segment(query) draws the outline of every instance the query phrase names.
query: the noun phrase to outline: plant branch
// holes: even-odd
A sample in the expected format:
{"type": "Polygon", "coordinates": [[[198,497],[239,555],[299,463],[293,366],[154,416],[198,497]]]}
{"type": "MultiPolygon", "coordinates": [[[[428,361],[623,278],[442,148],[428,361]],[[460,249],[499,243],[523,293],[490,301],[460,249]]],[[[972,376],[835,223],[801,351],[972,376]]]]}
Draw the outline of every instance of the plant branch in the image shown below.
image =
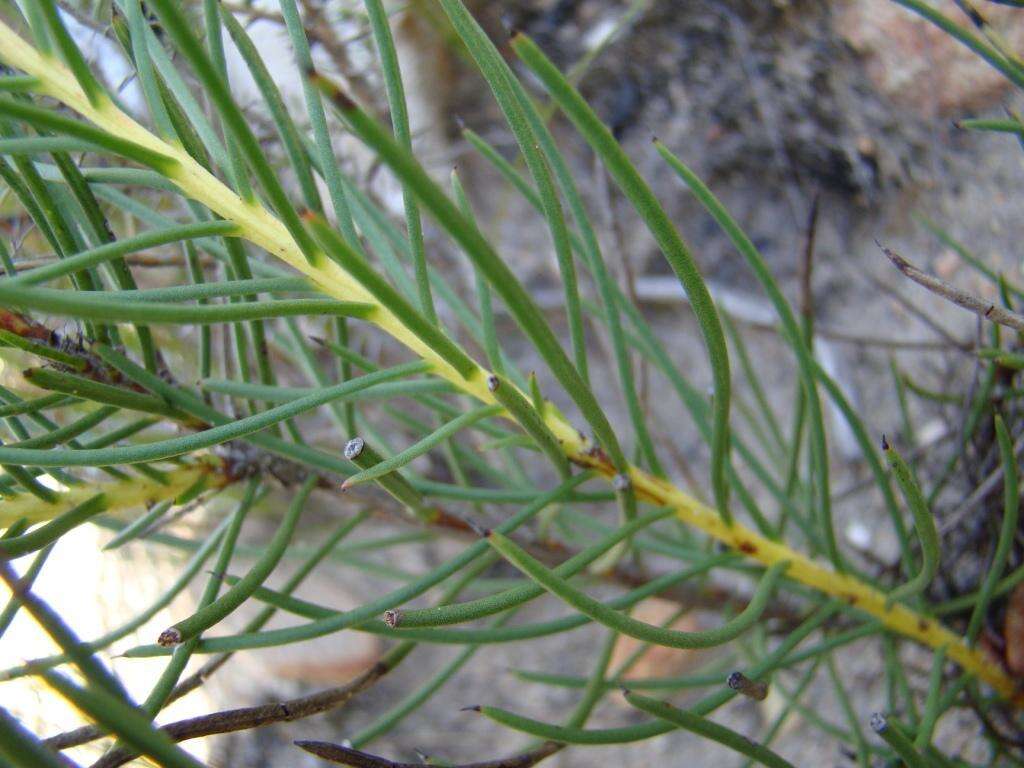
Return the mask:
{"type": "Polygon", "coordinates": [[[0,511],[0,528],[6,528],[21,518],[33,524],[52,519],[78,506],[98,493],[102,493],[106,503],[105,512],[110,513],[174,498],[192,486],[204,475],[211,475],[215,481],[224,484],[231,481],[223,472],[224,466],[220,461],[212,458],[204,462],[191,464],[168,472],[160,481],[147,477],[132,477],[128,479],[105,482],[92,482],[72,487],[60,493],[52,504],[26,494],[5,500],[0,511]]]}
{"type": "Polygon", "coordinates": [[[350,86],[361,104],[376,111],[377,102],[373,90],[364,77],[355,67],[348,52],[346,42],[338,38],[331,23],[324,13],[322,3],[300,0],[301,5],[306,16],[304,28],[311,39],[320,44],[331,59],[334,65],[350,86]]]}
{"type": "MultiPolygon", "coordinates": [[[[310,236],[292,213],[284,217],[288,226],[261,204],[244,200],[194,160],[183,148],[164,142],[122,111],[108,97],[85,93],[72,72],[52,57],[42,55],[5,24],[0,24],[0,60],[40,80],[42,92],[59,100],[133,152],[141,147],[143,157],[155,157],[163,173],[180,191],[238,226],[239,235],[286,262],[309,278],[318,289],[336,299],[369,303],[375,306],[366,319],[429,362],[431,371],[486,405],[495,403],[494,393],[488,388],[489,372],[463,354],[448,357],[422,338],[421,333],[383,303],[347,270],[314,249],[310,236]]],[[[717,510],[701,503],[669,482],[630,465],[623,474],[600,448],[580,433],[559,411],[549,404],[542,417],[568,459],[577,465],[594,469],[613,483],[629,482],[640,500],[672,509],[678,518],[731,548],[767,566],[789,561],[788,577],[822,593],[841,598],[850,605],[880,619],[888,629],[936,649],[947,645],[948,656],[968,673],[984,680],[1004,697],[1021,706],[1024,696],[1003,669],[938,622],[901,604],[892,604],[885,593],[847,574],[838,573],[782,543],[762,536],[740,523],[726,524],[717,510]]],[[[381,158],[408,171],[412,163],[400,149],[388,144],[389,156],[381,158]]],[[[352,121],[360,114],[350,100],[339,96],[337,105],[352,121]]],[[[987,306],[982,313],[993,313],[987,306]]]]}
{"type": "Polygon", "coordinates": [[[924,272],[891,249],[880,246],[885,254],[901,273],[933,293],[987,320],[1020,332],[1024,331],[1024,315],[1003,308],[954,286],[939,278],[924,272]]]}
{"type": "MultiPolygon", "coordinates": [[[[318,741],[296,741],[295,744],[307,752],[330,762],[357,768],[422,768],[423,763],[396,762],[358,750],[328,742],[318,741]]],[[[455,765],[451,768],[530,768],[564,748],[564,744],[548,741],[533,749],[507,758],[455,765]]]]}
{"type": "MultiPolygon", "coordinates": [[[[385,657],[348,683],[299,698],[256,706],[219,711],[174,722],[159,728],[176,742],[214,735],[256,728],[280,722],[289,722],[313,716],[341,706],[376,683],[394,667],[385,657]]],[[[132,749],[120,748],[106,753],[92,768],[116,768],[138,756],[132,749]]],[[[59,736],[44,741],[49,746],[64,745],[59,736]]]]}
{"type": "MultiPolygon", "coordinates": [[[[24,338],[40,341],[52,349],[69,350],[67,342],[55,331],[27,316],[0,309],[0,328],[8,329],[24,338]]],[[[709,585],[696,589],[686,584],[679,584],[665,591],[661,597],[681,604],[711,609],[735,598],[733,592],[725,587],[709,585]]],[[[100,382],[115,381],[130,386],[141,392],[147,391],[132,382],[124,380],[122,373],[81,346],[70,347],[70,353],[87,367],[86,374],[100,382]]],[[[617,563],[613,568],[601,574],[604,579],[632,588],[642,586],[652,577],[634,565],[617,563]]],[[[555,540],[538,540],[522,544],[535,556],[550,565],[576,553],[555,540]]],[[[475,533],[463,518],[440,509],[435,509],[428,523],[436,529],[470,535],[475,537],[475,533]]],[[[248,466],[263,465],[270,457],[276,462],[290,463],[280,458],[265,456],[252,451],[252,455],[233,454],[232,466],[226,468],[228,475],[237,476],[244,475],[248,466]]],[[[777,602],[765,614],[770,617],[792,620],[797,616],[790,606],[777,602]]],[[[383,509],[398,521],[406,524],[411,521],[404,509],[390,506],[383,509]]],[[[31,499],[25,499],[33,508],[40,507],[40,514],[49,513],[50,509],[31,499]]],[[[322,482],[321,488],[336,492],[338,487],[332,483],[322,482]]],[[[202,683],[195,674],[190,680],[190,690],[202,683]]],[[[173,385],[173,376],[168,372],[163,375],[173,385]]],[[[285,467],[279,467],[274,470],[275,475],[281,475],[285,467]]]]}

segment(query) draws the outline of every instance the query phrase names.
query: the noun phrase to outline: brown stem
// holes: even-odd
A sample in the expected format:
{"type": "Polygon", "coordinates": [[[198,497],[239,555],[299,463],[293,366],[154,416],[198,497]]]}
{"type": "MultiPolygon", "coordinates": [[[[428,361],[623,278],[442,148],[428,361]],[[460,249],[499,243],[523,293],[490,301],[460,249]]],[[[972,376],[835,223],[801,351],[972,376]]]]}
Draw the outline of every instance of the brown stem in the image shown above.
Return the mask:
{"type": "Polygon", "coordinates": [[[321,3],[310,0],[300,0],[305,17],[304,27],[309,37],[321,45],[332,61],[338,71],[344,78],[358,101],[372,112],[377,114],[377,100],[374,89],[367,81],[366,77],[357,70],[351,59],[345,42],[336,35],[333,26],[325,14],[321,3]]]}
{"type": "Polygon", "coordinates": [[[905,276],[939,296],[987,320],[1010,328],[1024,333],[1024,315],[1002,308],[991,302],[978,297],[923,271],[889,248],[880,246],[887,257],[905,276]]]}
{"type": "MultiPolygon", "coordinates": [[[[422,768],[423,763],[396,762],[358,750],[328,742],[316,741],[295,741],[296,746],[327,761],[356,768],[422,768]]],[[[562,749],[566,745],[548,741],[534,749],[506,758],[457,765],[452,768],[529,768],[562,749]]]]}
{"type": "MultiPolygon", "coordinates": [[[[322,713],[342,705],[377,682],[395,666],[385,657],[351,681],[343,685],[294,699],[257,706],[220,711],[178,721],[162,726],[160,730],[176,742],[202,737],[261,727],[274,723],[294,721],[322,713]]],[[[138,756],[134,750],[119,748],[110,751],[94,764],[91,768],[116,768],[138,756]]],[[[51,745],[54,740],[49,739],[44,743],[51,745]]]]}
{"type": "Polygon", "coordinates": [[[4,330],[28,340],[46,344],[58,344],[60,339],[58,335],[42,324],[34,320],[27,315],[0,308],[0,329],[4,330]]]}
{"type": "Polygon", "coordinates": [[[43,740],[43,744],[55,750],[64,750],[92,742],[107,735],[107,731],[93,724],[89,724],[72,730],[60,733],[43,740]]]}
{"type": "Polygon", "coordinates": [[[805,243],[802,256],[800,272],[800,311],[806,322],[808,327],[812,327],[812,323],[815,315],[813,293],[813,271],[820,198],[820,194],[816,194],[813,199],[806,226],[805,243]]]}

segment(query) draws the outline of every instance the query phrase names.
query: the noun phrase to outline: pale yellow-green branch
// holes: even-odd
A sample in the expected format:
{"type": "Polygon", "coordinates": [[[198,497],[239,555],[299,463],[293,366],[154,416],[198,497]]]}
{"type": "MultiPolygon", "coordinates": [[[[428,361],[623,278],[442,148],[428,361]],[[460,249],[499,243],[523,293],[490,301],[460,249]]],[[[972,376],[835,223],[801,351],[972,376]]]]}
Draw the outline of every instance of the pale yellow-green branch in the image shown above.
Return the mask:
{"type": "Polygon", "coordinates": [[[162,484],[151,478],[138,476],[122,480],[102,482],[90,482],[73,486],[58,494],[54,503],[48,503],[34,496],[23,494],[17,498],[0,501],[0,528],[5,528],[23,518],[32,524],[47,521],[70,510],[99,493],[104,495],[107,505],[104,511],[108,514],[115,514],[121,511],[174,498],[190,487],[201,477],[214,471],[213,464],[198,464],[193,466],[178,468],[166,473],[166,483],[162,484]]]}
{"type": "MultiPolygon", "coordinates": [[[[40,53],[0,21],[0,60],[39,79],[42,93],[54,97],[104,130],[175,160],[167,177],[186,195],[239,226],[241,236],[303,273],[323,292],[337,299],[370,303],[377,307],[368,320],[430,363],[434,372],[483,403],[495,403],[487,385],[488,372],[479,366],[465,379],[378,302],[341,267],[326,258],[310,264],[283,224],[266,207],[247,203],[193,160],[181,147],[161,140],[122,111],[110,99],[102,99],[92,106],[70,71],[60,61],[40,53]]],[[[946,648],[946,655],[1019,706],[1024,700],[1012,679],[980,650],[969,648],[962,639],[935,621],[900,604],[887,605],[887,595],[848,575],[840,574],[783,544],[771,541],[740,524],[726,525],[715,510],[705,506],[670,483],[631,466],[630,476],[639,497],[653,504],[672,507],[680,519],[734,549],[766,565],[789,561],[787,576],[827,595],[846,600],[850,605],[881,620],[887,628],[933,648],[946,648]]],[[[611,480],[616,471],[601,451],[585,438],[554,408],[548,408],[543,416],[570,461],[593,468],[611,480]]]]}

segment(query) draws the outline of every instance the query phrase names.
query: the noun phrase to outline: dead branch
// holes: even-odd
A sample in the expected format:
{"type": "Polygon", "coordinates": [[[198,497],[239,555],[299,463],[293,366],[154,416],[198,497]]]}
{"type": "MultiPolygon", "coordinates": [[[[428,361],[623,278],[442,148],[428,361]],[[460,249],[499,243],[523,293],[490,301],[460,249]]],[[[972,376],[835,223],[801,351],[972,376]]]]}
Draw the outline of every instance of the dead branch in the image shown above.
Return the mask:
{"type": "Polygon", "coordinates": [[[800,311],[808,328],[812,327],[815,313],[813,291],[813,272],[820,198],[820,192],[813,197],[805,229],[805,240],[799,275],[800,279],[800,311]]]}
{"type": "Polygon", "coordinates": [[[954,286],[939,278],[922,271],[897,253],[879,244],[885,254],[890,260],[905,276],[939,296],[987,320],[1024,333],[1024,315],[1005,309],[954,286]]]}
{"type": "Polygon", "coordinates": [[[378,113],[375,91],[363,73],[359,72],[350,57],[346,43],[337,36],[333,26],[327,18],[321,4],[307,0],[299,0],[305,16],[304,27],[308,35],[321,45],[338,71],[345,79],[357,101],[374,114],[378,113]]]}
{"type": "MultiPolygon", "coordinates": [[[[176,742],[207,736],[257,728],[280,722],[289,722],[320,714],[343,705],[355,696],[373,685],[394,668],[395,664],[382,659],[348,683],[303,697],[257,706],[220,711],[171,723],[159,729],[176,742]]],[[[94,764],[91,768],[116,768],[138,756],[134,750],[119,748],[109,752],[94,764]]],[[[45,744],[52,746],[54,739],[47,739],[45,744]]]]}
{"type": "MultiPolygon", "coordinates": [[[[356,768],[422,768],[423,763],[396,762],[358,750],[328,742],[316,741],[295,741],[296,746],[327,761],[356,768]]],[[[566,745],[549,741],[534,749],[507,758],[457,765],[452,768],[530,768],[561,749],[566,745]]]]}

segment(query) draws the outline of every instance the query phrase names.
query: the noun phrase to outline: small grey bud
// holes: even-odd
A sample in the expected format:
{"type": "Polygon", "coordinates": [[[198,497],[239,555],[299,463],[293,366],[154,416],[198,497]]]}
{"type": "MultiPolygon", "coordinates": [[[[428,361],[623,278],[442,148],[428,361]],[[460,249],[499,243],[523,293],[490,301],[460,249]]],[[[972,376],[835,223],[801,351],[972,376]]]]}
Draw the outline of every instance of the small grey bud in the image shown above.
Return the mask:
{"type": "Polygon", "coordinates": [[[360,456],[365,446],[365,442],[362,438],[357,436],[347,442],[344,449],[344,457],[348,460],[353,460],[360,456]]]}
{"type": "Polygon", "coordinates": [[[877,733],[882,733],[887,729],[888,725],[887,720],[883,714],[876,712],[870,717],[870,727],[877,733]]]}

